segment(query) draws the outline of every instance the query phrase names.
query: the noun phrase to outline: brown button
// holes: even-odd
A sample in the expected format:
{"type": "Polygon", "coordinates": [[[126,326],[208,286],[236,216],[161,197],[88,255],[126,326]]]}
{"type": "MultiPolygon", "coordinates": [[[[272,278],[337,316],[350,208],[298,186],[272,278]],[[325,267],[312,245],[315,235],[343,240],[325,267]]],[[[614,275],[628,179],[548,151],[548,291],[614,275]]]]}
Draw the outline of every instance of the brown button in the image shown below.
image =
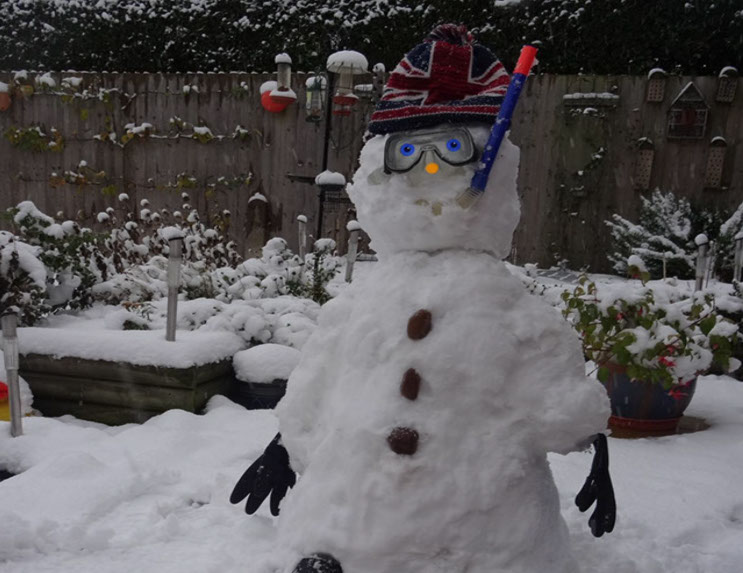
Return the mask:
{"type": "Polygon", "coordinates": [[[419,340],[428,335],[432,328],[432,316],[430,311],[423,309],[421,309],[411,316],[408,322],[407,331],[408,337],[413,340],[419,340]]]}
{"type": "Polygon", "coordinates": [[[405,427],[397,427],[392,430],[387,439],[389,445],[392,451],[400,455],[413,455],[417,450],[419,435],[417,431],[413,429],[405,427]]]}
{"type": "Polygon", "coordinates": [[[410,401],[416,400],[420,389],[421,378],[415,369],[411,368],[404,373],[399,392],[410,401]]]}

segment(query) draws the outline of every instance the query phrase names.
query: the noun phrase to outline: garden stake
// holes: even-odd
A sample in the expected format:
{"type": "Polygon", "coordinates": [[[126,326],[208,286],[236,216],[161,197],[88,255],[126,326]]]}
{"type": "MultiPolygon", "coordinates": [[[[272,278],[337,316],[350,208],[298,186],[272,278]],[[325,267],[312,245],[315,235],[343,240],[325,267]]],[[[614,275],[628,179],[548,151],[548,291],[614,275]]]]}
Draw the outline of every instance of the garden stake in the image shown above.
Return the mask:
{"type": "Polygon", "coordinates": [[[297,217],[298,225],[299,254],[300,259],[304,261],[306,253],[306,246],[307,240],[306,229],[307,219],[305,215],[300,215],[297,217]]]}
{"type": "Polygon", "coordinates": [[[743,265],[743,230],[735,234],[735,243],[734,266],[734,281],[741,281],[741,268],[743,265]]]}
{"type": "Polygon", "coordinates": [[[347,262],[346,267],[345,281],[349,283],[352,281],[353,269],[357,254],[358,248],[359,232],[358,223],[354,221],[348,223],[347,227],[350,232],[348,244],[347,262]]]}
{"type": "Polygon", "coordinates": [[[706,272],[706,260],[709,243],[707,237],[700,233],[695,239],[698,249],[696,264],[695,281],[695,291],[703,290],[702,289],[704,285],[704,280],[706,272]]]}
{"type": "Polygon", "coordinates": [[[180,271],[182,260],[182,238],[174,238],[169,240],[169,253],[167,277],[168,291],[167,321],[166,326],[166,341],[175,341],[176,322],[177,314],[177,300],[180,281],[180,271]]]}
{"type": "Polygon", "coordinates": [[[9,397],[11,425],[11,437],[17,437],[23,434],[22,428],[20,394],[18,370],[19,368],[19,354],[17,334],[17,315],[13,313],[2,315],[1,321],[2,325],[4,356],[9,397]]]}

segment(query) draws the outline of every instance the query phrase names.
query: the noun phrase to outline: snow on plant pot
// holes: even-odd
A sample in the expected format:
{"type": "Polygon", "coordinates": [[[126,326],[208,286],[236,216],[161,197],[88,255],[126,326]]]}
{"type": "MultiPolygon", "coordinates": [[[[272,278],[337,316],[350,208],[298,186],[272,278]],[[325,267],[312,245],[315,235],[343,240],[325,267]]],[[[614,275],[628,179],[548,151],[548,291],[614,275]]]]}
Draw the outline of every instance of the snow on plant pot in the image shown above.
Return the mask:
{"type": "Polygon", "coordinates": [[[708,372],[713,363],[728,371],[736,370],[741,363],[731,356],[734,342],[739,338],[737,325],[717,313],[713,293],[684,291],[661,281],[646,283],[637,281],[598,285],[584,276],[576,288],[561,294],[564,305],[563,313],[579,333],[586,358],[598,364],[598,378],[606,387],[611,401],[612,413],[609,426],[629,428],[655,433],[673,432],[694,391],[697,376],[708,372]]]}
{"type": "Polygon", "coordinates": [[[239,382],[234,400],[249,409],[273,408],[283,396],[286,388],[286,383],[291,373],[298,363],[301,355],[299,350],[283,345],[268,343],[255,346],[236,353],[233,358],[233,365],[236,377],[239,382]]]}

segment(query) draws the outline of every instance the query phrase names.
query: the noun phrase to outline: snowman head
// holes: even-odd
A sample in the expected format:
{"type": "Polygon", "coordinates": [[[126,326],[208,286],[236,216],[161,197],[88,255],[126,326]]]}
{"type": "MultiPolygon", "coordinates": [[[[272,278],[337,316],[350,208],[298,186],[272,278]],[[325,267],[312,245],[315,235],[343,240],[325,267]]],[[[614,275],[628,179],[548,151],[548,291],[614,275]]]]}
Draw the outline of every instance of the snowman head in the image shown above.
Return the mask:
{"type": "Polygon", "coordinates": [[[428,251],[457,248],[491,252],[501,258],[509,254],[512,235],[519,219],[520,211],[516,188],[519,152],[507,139],[503,142],[484,195],[472,209],[463,209],[455,201],[468,187],[507,88],[509,77],[502,65],[489,50],[472,42],[472,38],[462,26],[445,25],[435,29],[424,42],[409,52],[392,73],[369,124],[369,131],[374,135],[362,149],[359,168],[348,191],[356,206],[359,221],[372,239],[372,247],[380,254],[409,250],[428,251]]]}
{"type": "Polygon", "coordinates": [[[400,134],[376,136],[369,140],[361,151],[360,165],[347,192],[355,204],[360,224],[371,238],[371,246],[380,254],[408,251],[434,251],[446,249],[465,249],[491,252],[500,259],[510,253],[512,235],[521,215],[516,186],[519,156],[518,149],[506,139],[502,144],[485,192],[479,201],[470,209],[462,209],[455,200],[468,186],[477,166],[477,161],[490,132],[487,127],[457,127],[449,131],[443,126],[433,135],[429,129],[400,134]],[[403,159],[391,164],[384,159],[398,153],[403,159]],[[475,159],[465,159],[469,153],[466,147],[471,140],[475,159]],[[461,151],[452,151],[458,143],[464,147],[461,151]],[[442,146],[449,154],[440,151],[442,146]]]}

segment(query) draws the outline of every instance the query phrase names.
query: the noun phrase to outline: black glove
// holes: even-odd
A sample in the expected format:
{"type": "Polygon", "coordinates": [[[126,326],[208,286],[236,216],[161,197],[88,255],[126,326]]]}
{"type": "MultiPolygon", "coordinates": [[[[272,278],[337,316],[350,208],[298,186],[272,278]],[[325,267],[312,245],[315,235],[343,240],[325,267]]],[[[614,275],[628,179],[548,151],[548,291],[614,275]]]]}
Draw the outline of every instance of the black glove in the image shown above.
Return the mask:
{"type": "Polygon", "coordinates": [[[593,442],[595,453],[590,473],[585,483],[575,499],[575,503],[581,512],[585,511],[596,501],[596,507],[589,520],[589,526],[594,536],[599,537],[613,530],[616,516],[616,505],[614,493],[609,471],[609,457],[607,440],[605,434],[598,434],[593,442]]]}
{"type": "Polygon", "coordinates": [[[264,452],[245,472],[236,484],[230,497],[230,502],[236,504],[248,497],[245,508],[247,514],[252,515],[271,493],[270,506],[271,515],[279,516],[279,504],[286,494],[288,489],[294,486],[296,482],[296,474],[291,468],[287,451],[281,442],[281,436],[279,432],[266,448],[264,452]]]}

